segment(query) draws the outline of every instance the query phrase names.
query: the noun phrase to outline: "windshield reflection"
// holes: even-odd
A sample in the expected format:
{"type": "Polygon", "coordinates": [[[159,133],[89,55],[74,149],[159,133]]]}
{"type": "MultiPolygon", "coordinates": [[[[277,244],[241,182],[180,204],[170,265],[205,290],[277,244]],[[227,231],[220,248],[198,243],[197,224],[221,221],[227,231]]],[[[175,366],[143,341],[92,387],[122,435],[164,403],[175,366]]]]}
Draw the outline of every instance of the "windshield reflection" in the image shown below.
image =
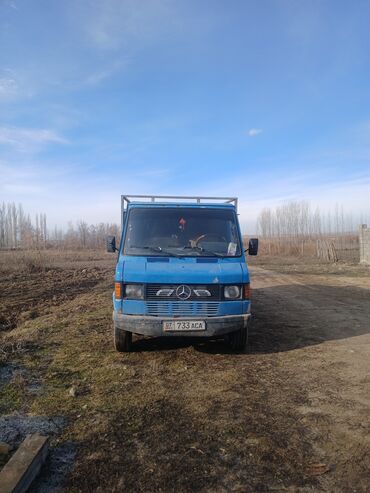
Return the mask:
{"type": "Polygon", "coordinates": [[[239,234],[237,226],[235,212],[229,209],[205,208],[192,208],[139,207],[130,209],[124,244],[124,255],[147,255],[149,251],[151,256],[162,255],[179,257],[200,256],[231,257],[240,256],[241,252],[239,234]]]}

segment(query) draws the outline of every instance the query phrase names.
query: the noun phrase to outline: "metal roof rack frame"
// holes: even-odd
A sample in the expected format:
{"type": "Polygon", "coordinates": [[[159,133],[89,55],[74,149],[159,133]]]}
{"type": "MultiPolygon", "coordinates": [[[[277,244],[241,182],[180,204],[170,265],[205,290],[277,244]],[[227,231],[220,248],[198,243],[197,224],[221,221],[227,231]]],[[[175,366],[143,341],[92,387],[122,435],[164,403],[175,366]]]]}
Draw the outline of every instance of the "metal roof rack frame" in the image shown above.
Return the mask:
{"type": "MultiPolygon", "coordinates": [[[[192,201],[197,203],[208,202],[217,202],[234,204],[237,211],[238,199],[237,197],[217,197],[195,196],[170,196],[148,195],[121,195],[121,207],[122,217],[127,208],[127,205],[135,199],[145,199],[142,201],[147,201],[151,202],[172,200],[187,201],[192,201]]],[[[183,202],[186,204],[187,202],[183,202]]]]}

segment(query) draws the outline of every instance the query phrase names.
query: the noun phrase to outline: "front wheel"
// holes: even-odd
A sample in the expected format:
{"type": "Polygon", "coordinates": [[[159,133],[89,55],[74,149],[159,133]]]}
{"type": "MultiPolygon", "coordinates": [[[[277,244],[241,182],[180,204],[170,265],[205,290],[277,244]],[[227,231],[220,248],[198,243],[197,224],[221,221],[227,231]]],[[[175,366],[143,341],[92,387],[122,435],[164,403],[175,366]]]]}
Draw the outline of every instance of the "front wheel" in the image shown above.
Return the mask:
{"type": "Polygon", "coordinates": [[[247,326],[229,334],[228,337],[228,341],[231,347],[234,351],[242,351],[246,349],[248,338],[248,326],[247,326]]]}
{"type": "Polygon", "coordinates": [[[132,348],[132,333],[118,328],[114,326],[114,345],[115,349],[119,352],[130,352],[132,348]]]}

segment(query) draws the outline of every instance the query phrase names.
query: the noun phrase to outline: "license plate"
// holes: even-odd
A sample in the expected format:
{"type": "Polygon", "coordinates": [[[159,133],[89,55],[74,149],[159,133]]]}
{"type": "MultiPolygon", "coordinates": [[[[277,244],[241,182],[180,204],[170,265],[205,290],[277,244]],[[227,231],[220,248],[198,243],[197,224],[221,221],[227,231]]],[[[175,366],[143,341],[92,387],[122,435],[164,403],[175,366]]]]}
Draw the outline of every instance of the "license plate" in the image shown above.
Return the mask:
{"type": "Polygon", "coordinates": [[[163,330],[166,331],[201,331],[206,329],[205,321],[193,320],[180,320],[176,321],[163,321],[163,330]]]}

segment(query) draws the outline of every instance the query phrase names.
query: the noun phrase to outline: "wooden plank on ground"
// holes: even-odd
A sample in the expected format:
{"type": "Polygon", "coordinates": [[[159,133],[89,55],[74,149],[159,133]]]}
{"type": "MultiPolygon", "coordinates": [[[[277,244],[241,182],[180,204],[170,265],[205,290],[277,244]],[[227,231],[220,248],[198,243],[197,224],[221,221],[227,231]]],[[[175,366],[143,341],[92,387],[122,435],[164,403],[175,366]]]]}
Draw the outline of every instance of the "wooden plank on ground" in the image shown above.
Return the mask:
{"type": "Polygon", "coordinates": [[[48,437],[37,434],[28,435],[17,450],[0,472],[0,493],[22,493],[26,492],[39,472],[46,458],[48,450],[48,437]]]}

